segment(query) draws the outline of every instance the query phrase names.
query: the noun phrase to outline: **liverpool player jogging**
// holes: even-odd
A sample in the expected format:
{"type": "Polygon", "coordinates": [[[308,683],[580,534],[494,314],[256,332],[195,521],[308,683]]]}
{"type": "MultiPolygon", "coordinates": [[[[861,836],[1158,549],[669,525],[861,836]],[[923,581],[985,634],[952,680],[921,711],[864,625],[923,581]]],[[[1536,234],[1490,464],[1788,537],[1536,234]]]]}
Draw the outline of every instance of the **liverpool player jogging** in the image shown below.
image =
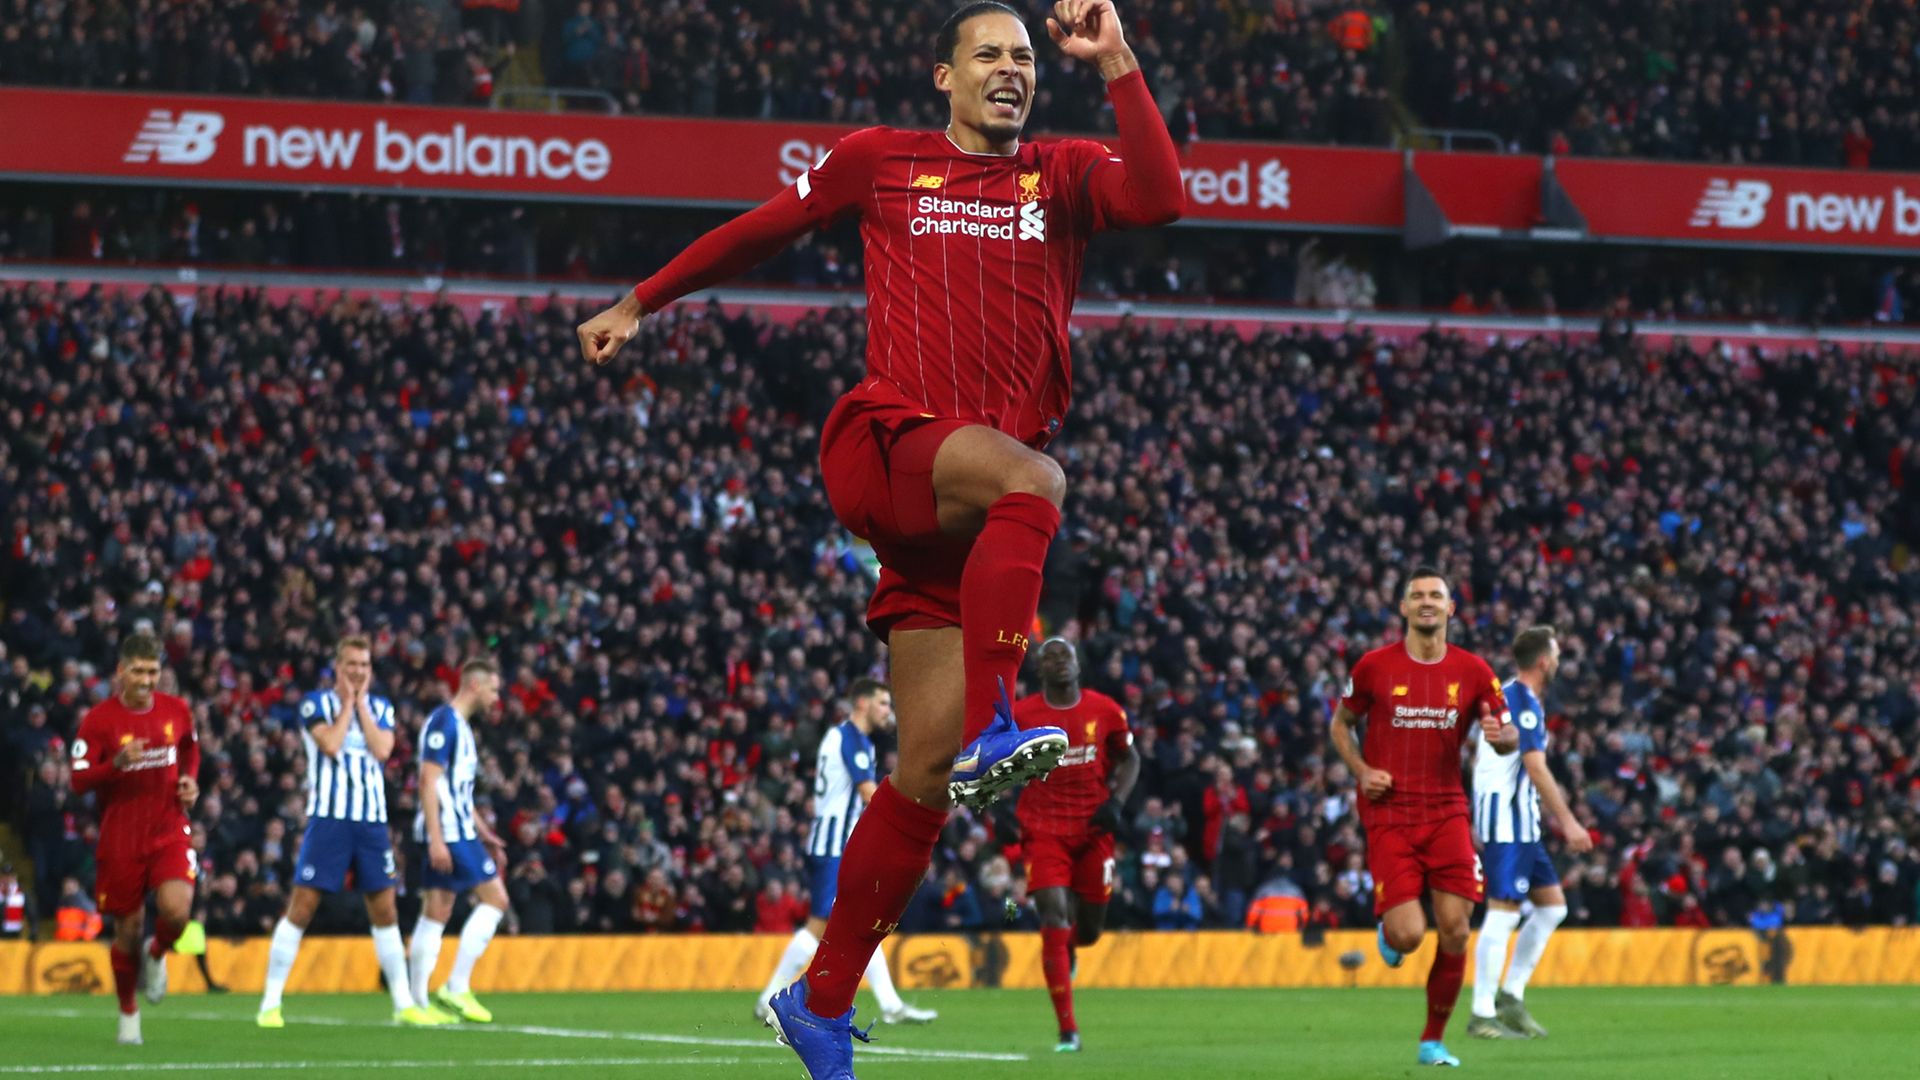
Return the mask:
{"type": "Polygon", "coordinates": [[[1022,727],[1053,726],[1066,731],[1071,747],[1048,777],[1027,784],[1017,806],[1027,866],[1028,886],[1040,915],[1043,969],[1058,1024],[1057,1052],[1079,1052],[1081,1043],[1073,1009],[1071,983],[1075,968],[1074,949],[1095,944],[1101,935],[1114,882],[1114,834],[1120,825],[1121,809],[1138,778],[1140,766],[1124,709],[1110,697],[1082,688],[1075,647],[1062,638],[1051,638],[1041,645],[1037,656],[1042,691],[1015,704],[1015,716],[1022,727]]]}
{"type": "Polygon", "coordinates": [[[371,693],[372,655],[370,639],[359,635],[344,637],[336,647],[334,688],[307,694],[298,709],[307,764],[307,824],[298,855],[289,907],[273,933],[264,993],[256,1022],[261,1028],[283,1029],[282,998],[304,935],[324,894],[342,891],[351,872],[353,886],[364,895],[376,956],[388,985],[396,1022],[408,1026],[433,1026],[437,1016],[414,1001],[410,989],[406,949],[397,924],[395,860],[389,830],[384,765],[394,746],[394,707],[385,697],[371,693]]]}
{"type": "Polygon", "coordinates": [[[851,134],[773,200],[700,239],[620,303],[578,327],[583,355],[604,364],[636,333],[640,319],[690,291],[727,280],[777,253],[791,240],[839,217],[858,216],[863,239],[868,321],[867,377],[838,403],[822,429],[822,475],[829,499],[842,524],[871,542],[883,568],[867,622],[888,644],[900,733],[898,769],[878,787],[844,851],[837,903],[806,977],[773,1000],[773,1023],[818,1080],[852,1076],[851,1001],[867,960],[894,926],[925,871],[953,798],[979,805],[1052,768],[1068,745],[1061,730],[1014,726],[1006,692],[1024,657],[1038,601],[1044,555],[1059,524],[1065,476],[1042,451],[1066,417],[1071,389],[1068,323],[1087,241],[1096,230],[1165,224],[1184,208],[1178,159],[1110,0],[1066,0],[1055,5],[1048,31],[1064,53],[1102,73],[1119,131],[1116,149],[1083,139],[1027,144],[1019,138],[1035,94],[1035,50],[1019,15],[1000,3],[969,3],[944,23],[935,44],[933,85],[950,100],[951,124],[939,133],[871,128],[851,134]]]}
{"type": "Polygon", "coordinates": [[[1547,764],[1544,697],[1559,667],[1560,647],[1555,628],[1541,624],[1521,632],[1512,647],[1519,674],[1503,688],[1519,741],[1518,755],[1480,752],[1475,760],[1473,818],[1487,873],[1487,909],[1476,950],[1476,975],[1468,1034],[1482,1038],[1546,1037],[1548,1030],[1534,1019],[1524,1003],[1525,988],[1556,927],[1567,917],[1567,902],[1554,865],[1546,849],[1541,805],[1544,800],[1572,853],[1591,851],[1592,838],[1568,805],[1547,764]],[[1508,946],[1517,926],[1518,940],[1504,983],[1500,980],[1508,946]],[[1520,906],[1528,898],[1534,908],[1522,925],[1520,906]]]}
{"type": "Polygon", "coordinates": [[[1446,581],[1437,570],[1419,566],[1408,577],[1400,609],[1408,630],[1404,640],[1366,653],[1352,666],[1346,691],[1332,718],[1332,742],[1360,784],[1359,812],[1367,835],[1369,869],[1375,882],[1379,953],[1394,968],[1421,943],[1428,927],[1420,900],[1430,891],[1440,944],[1427,979],[1427,1020],[1419,1046],[1419,1064],[1459,1066],[1441,1040],[1462,984],[1473,907],[1483,896],[1483,872],[1470,832],[1466,794],[1461,782],[1462,748],[1476,721],[1497,753],[1511,753],[1518,745],[1499,682],[1484,659],[1446,642],[1447,624],[1455,608],[1446,581]],[[1354,726],[1365,719],[1364,748],[1355,744],[1354,726]]]}
{"type": "Polygon", "coordinates": [[[126,637],[119,650],[117,695],[92,708],[83,718],[72,748],[72,782],[77,793],[95,793],[100,806],[96,891],[99,910],[116,921],[110,961],[120,1012],[118,1042],[137,1045],[142,1041],[135,989],[142,986],[150,1003],[162,1001],[167,989],[166,955],[189,921],[197,866],[189,844],[191,830],[187,815],[198,796],[199,747],[189,707],[181,698],[155,692],[160,676],[161,643],[151,633],[139,632],[126,637]],[[154,895],[157,919],[153,934],[142,939],[147,894],[154,895]]]}

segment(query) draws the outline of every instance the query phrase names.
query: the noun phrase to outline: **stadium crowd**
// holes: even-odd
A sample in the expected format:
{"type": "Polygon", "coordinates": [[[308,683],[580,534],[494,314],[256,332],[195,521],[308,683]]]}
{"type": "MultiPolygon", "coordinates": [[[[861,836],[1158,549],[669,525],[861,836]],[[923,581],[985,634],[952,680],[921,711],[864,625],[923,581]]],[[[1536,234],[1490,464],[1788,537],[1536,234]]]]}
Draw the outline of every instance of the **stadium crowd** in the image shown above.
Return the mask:
{"type": "MultiPolygon", "coordinates": [[[[40,910],[85,902],[94,818],[69,788],[65,752],[82,710],[108,692],[115,640],[144,622],[167,641],[171,676],[194,705],[205,751],[196,829],[204,917],[212,934],[264,934],[281,911],[304,812],[295,701],[324,680],[331,642],[349,631],[375,635],[377,689],[397,703],[402,734],[389,771],[395,832],[406,834],[416,804],[413,735],[464,656],[489,652],[506,667],[503,707],[480,726],[484,806],[510,845],[508,872],[519,932],[790,930],[804,915],[801,863],[813,749],[851,678],[884,670],[882,651],[861,626],[870,568],[821,497],[815,427],[859,367],[865,328],[855,309],[820,310],[790,325],[696,306],[647,322],[629,362],[595,371],[577,361],[572,305],[532,303],[472,317],[443,302],[395,311],[341,297],[77,292],[0,285],[0,521],[1,802],[26,839],[40,910]]],[[[1435,330],[1409,342],[1127,323],[1079,333],[1075,416],[1056,446],[1075,493],[1048,565],[1042,620],[1081,644],[1088,681],[1129,708],[1145,767],[1125,824],[1113,925],[1170,928],[1237,924],[1255,895],[1298,895],[1319,927],[1371,924],[1353,780],[1326,748],[1326,716],[1352,658],[1396,634],[1396,576],[1417,558],[1446,567],[1461,605],[1455,639],[1496,661],[1517,629],[1543,619],[1561,627],[1569,655],[1548,702],[1556,759],[1598,848],[1562,863],[1576,925],[1910,923],[1919,918],[1920,652],[1912,615],[1920,609],[1920,369],[1912,355],[1725,351],[1701,342],[1654,349],[1614,323],[1595,342],[1471,342],[1435,330]]],[[[1022,889],[1012,815],[955,816],[905,928],[993,928],[1022,889]]],[[[336,904],[322,919],[341,926],[359,904],[336,904]]]]}
{"type": "MultiPolygon", "coordinates": [[[[1180,299],[1333,309],[1412,308],[1492,315],[1615,313],[1656,320],[1726,319],[1823,325],[1908,322],[1920,318],[1920,280],[1899,260],[1855,256],[1593,247],[1574,253],[1531,248],[1524,260],[1504,246],[1450,246],[1409,253],[1398,238],[1190,230],[1100,234],[1080,287],[1083,296],[1102,299],[1180,299]]],[[[166,264],[258,270],[345,270],[453,278],[620,280],[647,276],[731,212],[620,206],[527,205],[436,197],[399,198],[311,192],[296,194],[22,185],[12,205],[0,204],[0,261],[116,266],[166,264]]],[[[749,276],[750,281],[807,288],[854,289],[862,280],[860,236],[847,223],[805,238],[749,276]]]]}
{"type": "MultiPolygon", "coordinates": [[[[1137,0],[1124,6],[1129,31],[1176,137],[1386,144],[1400,125],[1492,131],[1507,148],[1543,152],[1856,167],[1920,168],[1920,112],[1914,51],[1920,20],[1911,5],[1788,0],[1764,4],[1667,0],[1487,0],[1475,3],[1137,0]]],[[[807,0],[717,5],[580,0],[523,12],[514,0],[462,5],[422,2],[343,4],[337,0],[229,0],[180,4],[111,0],[95,5],[6,0],[9,17],[0,21],[0,82],[483,105],[513,77],[519,43],[537,43],[544,86],[599,91],[626,112],[939,126],[945,110],[927,87],[925,52],[898,43],[931,41],[948,1],[807,0]]],[[[1043,76],[1032,116],[1037,131],[1108,131],[1096,74],[1043,54],[1043,76]]]]}

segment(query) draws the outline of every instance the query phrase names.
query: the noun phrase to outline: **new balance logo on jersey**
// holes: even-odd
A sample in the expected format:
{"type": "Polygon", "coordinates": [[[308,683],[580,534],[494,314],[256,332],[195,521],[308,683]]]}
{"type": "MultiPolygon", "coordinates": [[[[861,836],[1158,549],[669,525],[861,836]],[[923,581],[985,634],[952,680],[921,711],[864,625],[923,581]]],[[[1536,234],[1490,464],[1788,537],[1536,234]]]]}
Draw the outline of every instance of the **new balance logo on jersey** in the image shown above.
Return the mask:
{"type": "Polygon", "coordinates": [[[918,189],[938,190],[944,186],[944,177],[930,174],[919,174],[912,180],[910,187],[918,189]]]}
{"type": "Polygon", "coordinates": [[[1022,240],[1035,240],[1043,242],[1046,240],[1046,221],[1044,204],[1038,202],[1021,203],[1019,210],[1019,219],[1018,238],[1022,240]]]}
{"type": "Polygon", "coordinates": [[[122,159],[130,163],[147,163],[157,159],[159,164],[190,165],[204,163],[214,154],[217,136],[224,130],[225,119],[221,113],[182,110],[176,118],[170,109],[153,109],[150,113],[122,159]]]}
{"type": "Polygon", "coordinates": [[[1728,229],[1752,229],[1764,220],[1773,189],[1768,182],[1756,180],[1731,181],[1716,177],[1708,185],[1693,213],[1689,225],[1698,228],[1715,226],[1728,229]]]}

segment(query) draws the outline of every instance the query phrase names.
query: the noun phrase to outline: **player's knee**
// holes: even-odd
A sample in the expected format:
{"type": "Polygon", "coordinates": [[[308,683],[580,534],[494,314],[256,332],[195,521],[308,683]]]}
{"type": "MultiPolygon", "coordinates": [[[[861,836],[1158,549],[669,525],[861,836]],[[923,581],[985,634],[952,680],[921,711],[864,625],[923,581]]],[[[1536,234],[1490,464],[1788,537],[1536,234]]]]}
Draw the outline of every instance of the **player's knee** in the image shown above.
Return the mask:
{"type": "Polygon", "coordinates": [[[1075,941],[1077,946],[1086,947],[1095,944],[1100,940],[1103,930],[1101,926],[1083,923],[1075,925],[1075,941]]]}
{"type": "Polygon", "coordinates": [[[1034,453],[1023,458],[1020,465],[1007,476],[1005,494],[1024,493],[1036,495],[1046,499],[1056,507],[1063,505],[1066,494],[1066,478],[1060,465],[1053,459],[1042,454],[1034,453]]]}
{"type": "Polygon", "coordinates": [[[1450,953],[1461,953],[1467,949],[1470,938],[1470,931],[1464,926],[1457,927],[1441,927],[1437,929],[1440,950],[1450,953]]]}
{"type": "Polygon", "coordinates": [[[1396,951],[1404,954],[1416,951],[1420,946],[1425,934],[1425,926],[1387,926],[1385,934],[1390,946],[1396,951]]]}

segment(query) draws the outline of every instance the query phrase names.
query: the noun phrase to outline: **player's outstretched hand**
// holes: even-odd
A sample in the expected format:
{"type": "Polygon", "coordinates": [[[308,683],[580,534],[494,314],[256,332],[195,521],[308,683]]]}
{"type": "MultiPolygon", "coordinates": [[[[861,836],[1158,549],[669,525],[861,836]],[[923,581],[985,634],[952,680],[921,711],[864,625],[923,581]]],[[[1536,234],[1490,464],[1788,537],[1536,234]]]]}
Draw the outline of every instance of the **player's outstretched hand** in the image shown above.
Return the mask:
{"type": "Polygon", "coordinates": [[[577,330],[583,358],[595,366],[600,366],[611,360],[637,332],[640,320],[647,314],[630,292],[621,301],[578,326],[577,330]]]}
{"type": "Polygon", "coordinates": [[[123,771],[129,769],[145,752],[148,742],[143,738],[135,738],[122,746],[114,758],[112,764],[115,769],[123,771]]]}
{"type": "Polygon", "coordinates": [[[1067,56],[1086,63],[1095,63],[1101,55],[1111,55],[1126,47],[1120,21],[1112,0],[1059,0],[1054,6],[1054,14],[1047,21],[1048,31],[1054,42],[1067,56]]]}
{"type": "Polygon", "coordinates": [[[191,776],[182,776],[177,783],[177,794],[183,812],[191,812],[200,792],[195,778],[191,776]]]}
{"type": "Polygon", "coordinates": [[[1393,781],[1391,774],[1383,770],[1368,768],[1360,774],[1360,788],[1363,795],[1371,801],[1380,801],[1386,798],[1391,792],[1393,781]]]}

